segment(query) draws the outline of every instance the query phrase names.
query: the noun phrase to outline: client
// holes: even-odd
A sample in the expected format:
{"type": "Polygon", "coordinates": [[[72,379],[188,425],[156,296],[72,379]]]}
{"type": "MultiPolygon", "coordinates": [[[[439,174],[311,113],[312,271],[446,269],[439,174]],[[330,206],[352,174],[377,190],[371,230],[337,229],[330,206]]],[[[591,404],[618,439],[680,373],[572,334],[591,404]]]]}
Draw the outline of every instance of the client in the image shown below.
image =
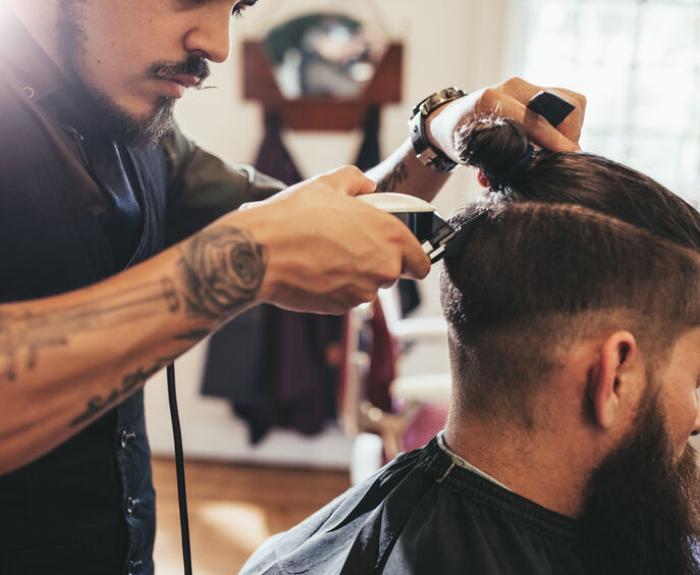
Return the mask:
{"type": "Polygon", "coordinates": [[[368,481],[352,489],[296,527],[269,540],[245,565],[242,574],[364,575],[368,574],[687,575],[699,573],[693,552],[699,529],[700,503],[695,455],[687,440],[700,429],[698,390],[700,383],[700,215],[686,203],[644,175],[599,157],[585,154],[552,154],[531,149],[522,127],[509,120],[484,118],[463,129],[461,148],[464,161],[477,167],[492,191],[453,220],[464,228],[462,245],[446,259],[441,288],[442,307],[449,326],[453,389],[448,427],[422,449],[399,456],[368,481]]]}

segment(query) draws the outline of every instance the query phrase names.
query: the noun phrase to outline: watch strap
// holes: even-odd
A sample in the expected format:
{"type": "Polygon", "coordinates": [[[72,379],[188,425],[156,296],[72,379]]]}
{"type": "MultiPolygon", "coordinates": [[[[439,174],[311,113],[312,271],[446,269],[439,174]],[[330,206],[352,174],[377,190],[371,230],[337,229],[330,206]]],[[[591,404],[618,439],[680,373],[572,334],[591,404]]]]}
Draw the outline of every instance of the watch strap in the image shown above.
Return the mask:
{"type": "Polygon", "coordinates": [[[417,105],[412,111],[409,123],[412,143],[418,159],[421,163],[439,172],[450,172],[458,165],[443,152],[432,146],[429,141],[426,134],[426,121],[430,114],[442,106],[467,95],[467,92],[457,88],[451,87],[436,93],[426,98],[417,105]]]}

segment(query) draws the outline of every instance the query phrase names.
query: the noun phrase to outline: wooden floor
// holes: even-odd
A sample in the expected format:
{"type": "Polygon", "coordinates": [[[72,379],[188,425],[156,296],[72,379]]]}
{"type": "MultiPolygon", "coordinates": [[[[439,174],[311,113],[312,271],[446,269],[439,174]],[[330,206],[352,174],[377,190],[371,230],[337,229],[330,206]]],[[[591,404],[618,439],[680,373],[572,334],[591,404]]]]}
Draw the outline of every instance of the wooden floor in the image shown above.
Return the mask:
{"type": "MultiPolygon", "coordinates": [[[[186,469],[192,550],[195,575],[232,575],[238,572],[249,555],[269,536],[296,524],[349,487],[348,473],[238,466],[214,463],[188,462],[186,469]]],[[[153,463],[154,482],[157,494],[157,532],[155,548],[156,575],[180,575],[182,570],[177,492],[174,464],[171,460],[155,459],[153,463]]]]}

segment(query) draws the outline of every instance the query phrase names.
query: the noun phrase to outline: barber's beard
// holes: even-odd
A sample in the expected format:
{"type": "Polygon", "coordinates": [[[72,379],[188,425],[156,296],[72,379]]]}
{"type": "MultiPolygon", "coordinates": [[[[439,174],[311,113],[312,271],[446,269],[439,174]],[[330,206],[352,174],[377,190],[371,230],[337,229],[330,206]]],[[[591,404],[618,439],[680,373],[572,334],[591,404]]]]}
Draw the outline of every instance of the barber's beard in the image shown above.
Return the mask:
{"type": "MultiPolygon", "coordinates": [[[[125,145],[144,147],[156,145],[172,128],[176,99],[164,96],[158,99],[152,113],[147,117],[135,118],[122,109],[110,96],[102,92],[84,80],[79,63],[85,54],[86,32],[82,26],[81,0],[64,0],[59,15],[58,25],[61,48],[65,58],[65,64],[69,78],[82,95],[81,102],[86,108],[86,113],[96,130],[125,145]]],[[[203,80],[210,74],[206,61],[200,58],[192,58],[183,64],[173,63],[162,63],[154,65],[148,72],[149,77],[164,79],[179,72],[198,76],[203,80]]]]}
{"type": "Polygon", "coordinates": [[[157,102],[153,114],[145,118],[135,119],[117,106],[108,96],[94,89],[85,86],[85,94],[90,113],[96,124],[98,130],[118,142],[128,146],[146,148],[156,146],[173,127],[173,117],[175,102],[174,98],[162,97],[157,102]]]}
{"type": "Polygon", "coordinates": [[[655,396],[639,416],[635,431],[595,472],[589,484],[584,509],[579,521],[579,541],[581,553],[589,568],[589,573],[598,575],[688,575],[700,573],[694,554],[694,549],[699,532],[700,492],[695,450],[689,445],[680,459],[674,461],[671,443],[665,430],[663,412],[655,396]]]}

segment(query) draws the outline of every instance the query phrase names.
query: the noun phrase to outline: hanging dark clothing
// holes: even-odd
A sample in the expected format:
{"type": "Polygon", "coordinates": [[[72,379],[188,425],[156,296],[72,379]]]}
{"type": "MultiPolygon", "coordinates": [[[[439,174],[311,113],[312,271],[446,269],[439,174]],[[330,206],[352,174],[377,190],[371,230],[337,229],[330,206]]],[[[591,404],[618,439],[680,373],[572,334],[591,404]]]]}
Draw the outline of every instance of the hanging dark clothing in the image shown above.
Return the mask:
{"type": "MultiPolygon", "coordinates": [[[[291,312],[273,306],[263,305],[236,318],[211,337],[208,348],[202,391],[203,395],[227,398],[237,415],[247,422],[251,443],[259,443],[272,428],[292,429],[308,435],[320,433],[328,422],[336,418],[336,400],[339,376],[336,369],[327,360],[327,348],[340,340],[341,318],[291,312]]],[[[292,185],[303,179],[282,139],[282,123],[276,114],[268,112],[265,117],[265,135],[256,160],[256,168],[292,185]]]]}
{"type": "Polygon", "coordinates": [[[389,331],[382,307],[377,299],[373,304],[373,312],[369,324],[371,335],[371,341],[369,345],[369,366],[365,383],[366,398],[375,406],[387,412],[393,411],[391,392],[391,386],[397,375],[397,342],[389,331]]]}
{"type": "Polygon", "coordinates": [[[381,160],[381,152],[379,139],[381,128],[381,111],[378,106],[374,105],[369,107],[364,121],[363,132],[363,137],[357,157],[354,163],[359,169],[365,172],[378,165],[381,160]]]}
{"type": "Polygon", "coordinates": [[[245,396],[239,395],[236,387],[233,404],[236,413],[248,423],[251,441],[255,443],[261,441],[272,428],[293,429],[306,435],[314,435],[320,433],[328,422],[336,417],[337,372],[327,363],[326,350],[329,343],[339,340],[339,320],[335,317],[295,313],[269,306],[263,310],[267,336],[263,358],[263,366],[257,384],[261,386],[265,395],[245,396]]]}
{"type": "Polygon", "coordinates": [[[268,111],[265,115],[265,134],[254,164],[257,169],[274,177],[288,185],[292,185],[300,182],[304,179],[296,165],[295,161],[283,141],[283,128],[281,119],[276,113],[268,111]]]}
{"type": "Polygon", "coordinates": [[[575,521],[546,509],[469,470],[453,465],[453,460],[433,439],[426,447],[400,456],[371,478],[333,501],[296,527],[272,538],[257,551],[243,568],[239,575],[380,575],[584,575],[585,572],[575,546],[575,521]]]}
{"type": "MultiPolygon", "coordinates": [[[[50,296],[94,284],[144,260],[244,202],[263,198],[281,188],[271,180],[257,178],[254,169],[234,170],[191,144],[176,130],[159,146],[146,150],[127,147],[96,130],[80,89],[71,85],[11,13],[0,3],[0,242],[0,302],[15,302],[50,296]]],[[[146,433],[142,392],[138,392],[87,428],[42,457],[16,471],[0,476],[0,574],[5,575],[124,575],[148,575],[153,573],[152,551],[155,527],[155,498],[151,480],[150,453],[146,433]]]]}

